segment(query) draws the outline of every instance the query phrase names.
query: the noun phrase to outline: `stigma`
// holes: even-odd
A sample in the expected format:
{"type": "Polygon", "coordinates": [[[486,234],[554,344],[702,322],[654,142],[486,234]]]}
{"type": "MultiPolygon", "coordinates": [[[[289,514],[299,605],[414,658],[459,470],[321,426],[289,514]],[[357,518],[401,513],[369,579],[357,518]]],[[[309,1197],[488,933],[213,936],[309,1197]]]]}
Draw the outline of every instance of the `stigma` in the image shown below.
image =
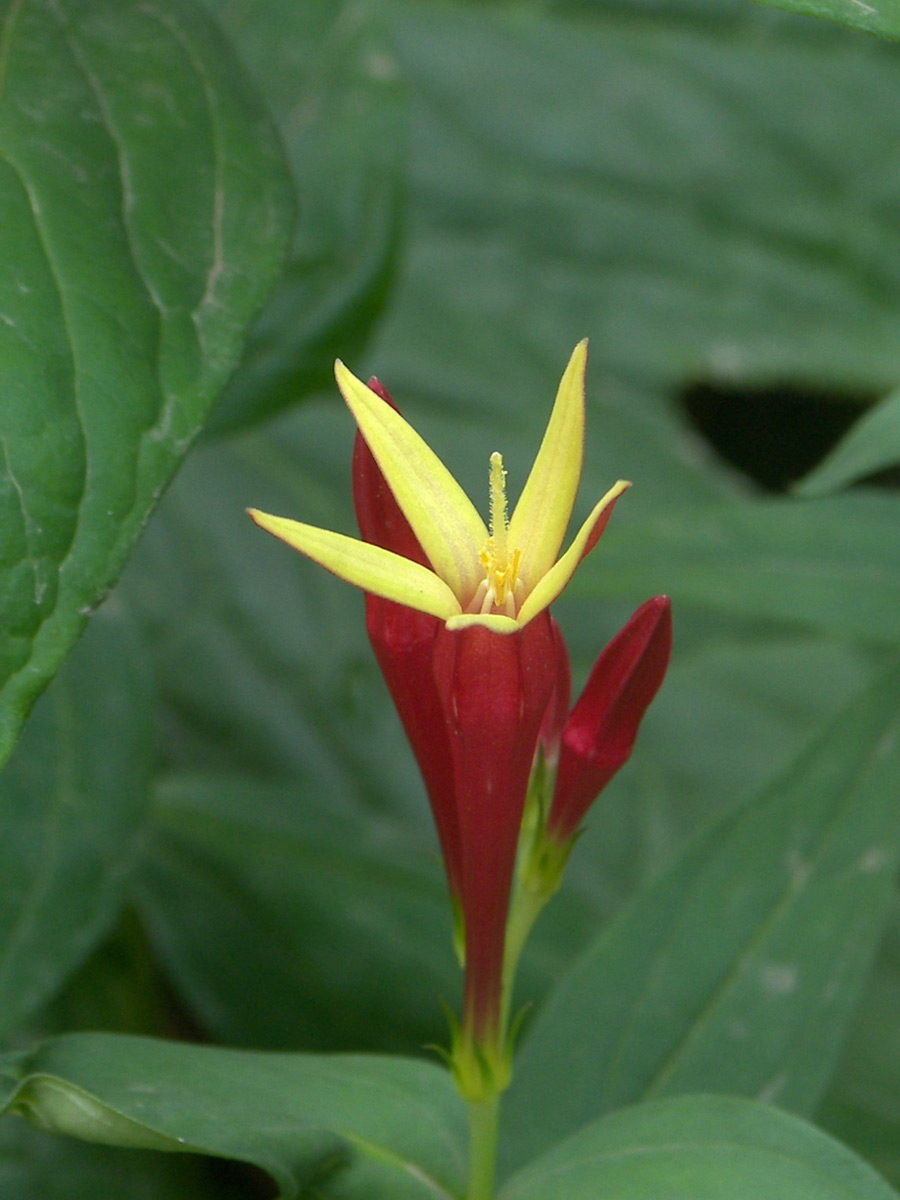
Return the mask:
{"type": "Polygon", "coordinates": [[[499,613],[515,618],[517,608],[517,593],[522,587],[518,574],[521,552],[520,547],[510,547],[508,535],[509,527],[506,491],[506,475],[501,454],[495,451],[490,457],[490,537],[478,556],[485,571],[485,579],[481,582],[469,607],[469,611],[484,614],[499,613]]]}

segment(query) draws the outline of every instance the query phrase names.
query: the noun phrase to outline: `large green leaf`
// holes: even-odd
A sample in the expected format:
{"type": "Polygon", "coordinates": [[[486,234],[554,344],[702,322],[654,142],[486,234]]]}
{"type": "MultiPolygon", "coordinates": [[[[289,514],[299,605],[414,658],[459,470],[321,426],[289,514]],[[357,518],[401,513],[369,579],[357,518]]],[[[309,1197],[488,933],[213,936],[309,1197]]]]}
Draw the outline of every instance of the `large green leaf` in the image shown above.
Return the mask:
{"type": "Polygon", "coordinates": [[[675,605],[746,620],[763,619],[892,648],[900,642],[900,500],[894,494],[869,492],[813,501],[766,501],[660,508],[647,517],[629,522],[627,515],[604,536],[603,558],[575,576],[571,588],[576,595],[597,598],[617,593],[636,599],[657,588],[661,578],[675,605]]]}
{"type": "Polygon", "coordinates": [[[146,850],[134,894],[152,940],[191,1009],[218,1040],[268,1047],[408,1049],[447,1039],[447,1024],[438,1002],[456,999],[459,971],[452,951],[450,910],[437,858],[398,822],[373,812],[354,816],[346,798],[320,794],[313,783],[298,779],[276,786],[257,779],[211,774],[169,778],[158,795],[152,840],[146,850]]]}
{"type": "Polygon", "coordinates": [[[876,949],[890,901],[900,835],[896,798],[900,771],[900,674],[896,669],[861,694],[785,775],[700,836],[668,875],[634,901],[566,976],[540,1013],[519,1058],[507,1109],[510,1150],[520,1160],[592,1117],[644,1097],[695,1091],[726,1091],[767,1098],[806,1113],[813,1109],[829,1079],[842,1037],[876,949]]]}
{"type": "Polygon", "coordinates": [[[214,27],[188,0],[162,0],[151,7],[133,0],[91,0],[25,4],[9,0],[2,5],[2,92],[0,96],[0,200],[3,282],[0,288],[0,446],[0,760],[8,754],[28,709],[78,637],[88,613],[116,578],[143,523],[204,419],[238,355],[245,330],[275,275],[288,233],[292,202],[274,132],[214,27]]]}
{"type": "Polygon", "coordinates": [[[244,1052],[104,1034],[74,1034],[45,1042],[33,1052],[0,1059],[0,1111],[20,1112],[41,1128],[107,1144],[173,1151],[190,1151],[251,1162],[273,1175],[285,1200],[299,1196],[306,1186],[349,1167],[352,1179],[365,1179],[369,1200],[409,1200],[458,1195],[465,1159],[465,1117],[448,1072],[427,1062],[396,1058],[283,1055],[244,1052]]]}
{"type": "Polygon", "coordinates": [[[596,2],[578,23],[495,7],[402,5],[396,23],[398,49],[410,84],[415,116],[411,179],[411,237],[394,303],[370,364],[406,403],[411,396],[427,413],[431,431],[475,496],[484,488],[484,460],[462,461],[454,428],[462,414],[489,427],[489,445],[503,448],[513,493],[529,462],[517,459],[519,430],[539,428],[538,396],[578,335],[592,336],[584,503],[619,475],[636,484],[617,510],[604,551],[584,563],[572,587],[639,600],[655,590],[743,620],[762,616],[895,645],[900,628],[894,548],[900,523],[893,499],[843,507],[720,508],[719,495],[730,484],[672,403],[672,396],[699,379],[730,384],[799,381],[837,389],[890,389],[900,375],[896,333],[900,319],[900,254],[889,249],[897,238],[900,63],[895,47],[829,27],[729,3],[726,22],[706,18],[718,4],[596,2]]]}
{"type": "Polygon", "coordinates": [[[253,0],[236,5],[228,0],[205,0],[207,7],[217,14],[278,122],[303,202],[289,263],[270,302],[252,330],[242,362],[223,395],[209,426],[214,432],[231,429],[269,414],[331,382],[334,357],[350,358],[358,354],[387,297],[398,246],[403,196],[403,152],[406,140],[405,99],[398,66],[383,27],[383,6],[372,0],[253,0]]]}
{"type": "Polygon", "coordinates": [[[864,1162],[812,1126],[778,1110],[744,1100],[712,1096],[663,1101],[626,1109],[591,1125],[525,1168],[500,1190],[500,1200],[628,1200],[778,1200],[896,1200],[896,1193],[864,1162]]]}
{"type": "Polygon", "coordinates": [[[110,928],[121,906],[147,814],[155,729],[145,650],[112,601],[97,614],[73,657],[40,701],[0,780],[0,1032],[4,1035],[48,998],[110,928]]]}
{"type": "MultiPolygon", "coordinates": [[[[533,389],[521,386],[564,356],[579,336],[591,335],[596,397],[605,398],[612,426],[636,400],[627,385],[637,378],[676,388],[699,377],[728,381],[804,380],[835,385],[893,387],[900,373],[896,328],[900,311],[896,156],[900,63],[894,47],[810,22],[780,20],[761,37],[759,9],[727,4],[728,23],[698,19],[710,5],[611,2],[592,4],[592,20],[569,21],[494,6],[400,5],[395,25],[400,59],[410,84],[416,122],[411,169],[411,237],[388,325],[378,347],[378,369],[402,394],[436,392],[441,400],[508,387],[510,415],[533,389]]],[[[621,450],[623,474],[642,483],[648,460],[640,442],[620,447],[614,432],[608,460],[621,450]]],[[[683,441],[680,452],[688,461],[697,447],[683,441]]]]}

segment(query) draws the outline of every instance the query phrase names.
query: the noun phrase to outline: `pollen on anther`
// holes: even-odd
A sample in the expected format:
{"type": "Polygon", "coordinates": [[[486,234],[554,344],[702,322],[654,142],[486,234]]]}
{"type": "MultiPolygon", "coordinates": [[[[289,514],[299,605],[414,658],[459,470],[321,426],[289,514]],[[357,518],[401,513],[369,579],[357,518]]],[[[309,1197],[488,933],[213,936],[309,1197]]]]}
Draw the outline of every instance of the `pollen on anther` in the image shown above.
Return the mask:
{"type": "Polygon", "coordinates": [[[505,556],[505,537],[508,526],[506,488],[506,477],[507,473],[503,467],[502,455],[495,451],[490,455],[490,534],[493,539],[496,557],[505,556]]]}

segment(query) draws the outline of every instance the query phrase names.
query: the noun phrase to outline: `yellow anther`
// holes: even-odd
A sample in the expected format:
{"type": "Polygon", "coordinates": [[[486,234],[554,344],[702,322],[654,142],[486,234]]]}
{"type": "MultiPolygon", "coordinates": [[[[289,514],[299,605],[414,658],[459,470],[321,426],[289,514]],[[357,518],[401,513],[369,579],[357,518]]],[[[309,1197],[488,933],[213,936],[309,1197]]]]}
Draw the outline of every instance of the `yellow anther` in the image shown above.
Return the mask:
{"type": "Polygon", "coordinates": [[[501,454],[494,451],[490,457],[490,532],[493,555],[497,563],[506,562],[507,548],[506,537],[508,525],[506,489],[506,475],[501,454]]]}

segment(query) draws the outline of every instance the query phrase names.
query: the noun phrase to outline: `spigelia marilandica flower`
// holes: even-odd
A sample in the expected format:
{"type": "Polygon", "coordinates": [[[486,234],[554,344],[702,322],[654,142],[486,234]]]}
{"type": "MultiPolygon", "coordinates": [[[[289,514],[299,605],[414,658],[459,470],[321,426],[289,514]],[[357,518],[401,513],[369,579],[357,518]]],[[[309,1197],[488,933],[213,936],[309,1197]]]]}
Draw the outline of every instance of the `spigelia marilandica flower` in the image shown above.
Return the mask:
{"type": "Polygon", "coordinates": [[[427,561],[423,564],[387,548],[291,520],[250,510],[255,522],[340,577],[370,593],[443,620],[450,631],[480,624],[499,634],[522,629],[557,598],[569,582],[580,560],[593,548],[604,529],[616,501],[629,484],[619,480],[594,507],[563,556],[557,559],[574,507],[583,458],[584,426],[584,378],[588,344],[578,344],[563,376],[543,442],[511,518],[507,514],[506,473],[499,452],[490,456],[490,530],[449,470],[400,414],[338,362],[335,371],[339,388],[427,561]]]}
{"type": "Polygon", "coordinates": [[[354,455],[354,497],[363,541],[251,510],[256,523],[366,593],[367,627],[375,652],[420,766],[433,809],[463,943],[466,969],[463,1019],[453,1058],[458,1080],[469,1097],[503,1087],[507,1076],[503,967],[507,917],[522,817],[538,740],[553,699],[560,691],[560,636],[547,610],[602,534],[617,499],[629,485],[621,480],[597,503],[564,554],[557,559],[573,509],[583,458],[585,342],[576,347],[561,382],[548,426],[533,467],[511,518],[507,512],[506,475],[499,453],[490,455],[490,529],[439,459],[405,421],[376,380],[367,387],[338,362],[335,377],[360,430],[354,455]]]}
{"type": "MultiPolygon", "coordinates": [[[[556,661],[552,643],[554,625],[545,611],[517,634],[500,636],[480,625],[450,632],[439,619],[376,595],[366,594],[366,622],[370,640],[422,772],[440,838],[454,910],[457,945],[466,963],[464,1010],[453,1061],[466,1092],[481,1088],[483,1067],[493,1084],[501,1083],[507,1071],[505,1041],[500,1024],[505,925],[519,830],[538,729],[555,683],[556,661]]],[[[361,433],[357,434],[353,462],[353,492],[360,532],[366,540],[420,562],[426,558],[361,433]]],[[[393,408],[393,401],[379,382],[372,379],[368,387],[393,408]]]]}

